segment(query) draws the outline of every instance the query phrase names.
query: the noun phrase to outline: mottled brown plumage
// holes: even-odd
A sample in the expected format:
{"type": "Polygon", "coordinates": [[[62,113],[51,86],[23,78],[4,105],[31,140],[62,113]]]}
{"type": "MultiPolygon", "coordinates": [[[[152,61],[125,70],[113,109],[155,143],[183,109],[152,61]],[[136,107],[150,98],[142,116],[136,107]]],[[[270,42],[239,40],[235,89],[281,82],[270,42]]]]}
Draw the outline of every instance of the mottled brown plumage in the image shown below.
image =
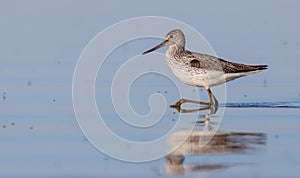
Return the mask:
{"type": "MultiPolygon", "coordinates": [[[[214,57],[213,56],[205,55],[209,58],[214,58],[218,60],[216,63],[216,61],[214,62],[221,66],[224,73],[237,73],[248,72],[252,71],[263,70],[267,69],[268,66],[266,65],[249,65],[237,63],[227,61],[223,59],[214,57]]],[[[206,68],[207,65],[203,64],[204,63],[197,59],[192,59],[190,62],[191,67],[200,68],[206,68]]]]}

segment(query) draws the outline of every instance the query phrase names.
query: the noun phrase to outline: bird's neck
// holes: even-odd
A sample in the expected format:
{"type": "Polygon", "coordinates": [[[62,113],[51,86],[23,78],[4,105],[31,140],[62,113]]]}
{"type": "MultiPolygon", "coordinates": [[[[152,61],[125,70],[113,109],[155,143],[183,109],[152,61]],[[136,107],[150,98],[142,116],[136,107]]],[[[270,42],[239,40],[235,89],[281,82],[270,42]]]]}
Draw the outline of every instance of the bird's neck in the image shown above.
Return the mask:
{"type": "Polygon", "coordinates": [[[170,45],[167,51],[167,56],[170,57],[174,58],[174,57],[178,56],[183,52],[184,52],[185,49],[184,46],[176,45],[170,45]]]}

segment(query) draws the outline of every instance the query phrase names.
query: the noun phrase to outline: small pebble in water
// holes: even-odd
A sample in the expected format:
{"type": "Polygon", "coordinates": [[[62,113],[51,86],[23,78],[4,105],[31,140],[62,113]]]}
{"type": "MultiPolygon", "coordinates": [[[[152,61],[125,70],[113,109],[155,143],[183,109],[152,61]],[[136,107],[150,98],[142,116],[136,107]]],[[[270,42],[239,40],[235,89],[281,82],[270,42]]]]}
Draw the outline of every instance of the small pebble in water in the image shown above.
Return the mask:
{"type": "Polygon", "coordinates": [[[10,124],[13,126],[16,124],[13,122],[10,124]]]}
{"type": "Polygon", "coordinates": [[[167,91],[164,91],[165,94],[167,94],[167,91]]]}
{"type": "Polygon", "coordinates": [[[244,94],[244,97],[247,97],[247,94],[244,94]]]}
{"type": "Polygon", "coordinates": [[[172,121],[175,121],[175,119],[172,119],[172,121]]]}
{"type": "Polygon", "coordinates": [[[174,114],[176,114],[176,112],[171,113],[174,114]]]}
{"type": "Polygon", "coordinates": [[[33,130],[33,126],[30,126],[29,129],[32,130],[33,130]]]}
{"type": "Polygon", "coordinates": [[[263,87],[267,87],[267,80],[265,78],[263,82],[263,87]]]}
{"type": "Polygon", "coordinates": [[[56,100],[54,99],[51,101],[56,102],[56,100]]]}
{"type": "Polygon", "coordinates": [[[157,93],[162,93],[159,91],[157,91],[157,93]]]}
{"type": "Polygon", "coordinates": [[[283,43],[284,46],[288,45],[288,43],[289,42],[285,41],[283,43]]]}
{"type": "Polygon", "coordinates": [[[1,126],[4,128],[6,128],[6,125],[1,126]]]}
{"type": "Polygon", "coordinates": [[[3,97],[2,98],[4,102],[6,99],[6,92],[2,92],[3,97]]]}

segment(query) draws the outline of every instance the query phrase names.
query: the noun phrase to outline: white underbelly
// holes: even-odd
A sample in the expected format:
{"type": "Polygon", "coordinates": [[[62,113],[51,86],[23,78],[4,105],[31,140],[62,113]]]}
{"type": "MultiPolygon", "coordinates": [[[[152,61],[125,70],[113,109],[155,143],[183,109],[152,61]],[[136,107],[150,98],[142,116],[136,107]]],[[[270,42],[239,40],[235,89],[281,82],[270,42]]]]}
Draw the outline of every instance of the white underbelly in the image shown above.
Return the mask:
{"type": "Polygon", "coordinates": [[[221,70],[220,72],[216,71],[209,71],[201,69],[197,69],[193,67],[190,67],[190,65],[182,63],[172,60],[166,59],[168,65],[177,78],[186,84],[193,86],[203,87],[208,88],[212,86],[219,85],[226,82],[225,77],[224,79],[224,74],[221,70]]]}

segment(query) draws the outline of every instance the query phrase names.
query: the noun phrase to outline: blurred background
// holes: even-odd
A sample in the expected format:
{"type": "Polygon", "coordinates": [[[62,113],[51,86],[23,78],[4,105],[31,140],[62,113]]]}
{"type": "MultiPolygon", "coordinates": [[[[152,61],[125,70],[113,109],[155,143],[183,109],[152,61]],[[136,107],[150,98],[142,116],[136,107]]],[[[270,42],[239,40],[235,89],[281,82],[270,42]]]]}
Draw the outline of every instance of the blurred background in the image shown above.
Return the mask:
{"type": "MultiPolygon", "coordinates": [[[[266,102],[285,103],[288,109],[228,110],[227,116],[233,118],[225,120],[224,129],[237,130],[248,130],[264,132],[268,134],[273,138],[284,138],[279,142],[274,142],[273,148],[267,151],[261,161],[266,167],[233,169],[225,174],[217,172],[216,176],[235,176],[239,175],[248,176],[300,176],[296,166],[300,165],[298,148],[299,128],[299,109],[289,109],[289,106],[299,105],[300,97],[299,59],[300,49],[300,31],[299,10],[300,2],[295,0],[279,1],[264,0],[242,1],[235,0],[221,1],[141,1],[135,0],[131,1],[61,0],[46,1],[30,0],[1,0],[0,13],[0,97],[0,177],[12,176],[37,177],[42,175],[51,177],[78,176],[88,177],[115,176],[129,177],[145,175],[149,177],[163,175],[160,169],[164,164],[164,160],[160,160],[141,164],[126,163],[115,160],[99,152],[86,141],[77,124],[72,105],[72,79],[75,66],[81,52],[91,39],[101,31],[113,24],[126,19],[142,16],[163,16],[172,18],[188,24],[200,32],[209,42],[219,57],[232,61],[250,64],[269,64],[268,70],[254,76],[235,81],[227,85],[227,94],[228,102],[266,102]],[[236,118],[241,123],[233,125],[234,117],[242,116],[246,112],[248,121],[244,122],[236,118]],[[283,172],[280,163],[284,163],[286,168],[283,172]],[[250,174],[254,169],[256,174],[250,174]],[[240,124],[246,127],[241,129],[240,124]]],[[[152,46],[147,43],[135,52],[140,53],[152,46]]],[[[210,171],[202,174],[210,177],[210,171]]],[[[203,161],[212,160],[207,156],[203,161]]],[[[178,99],[173,97],[172,102],[178,99]]]]}

